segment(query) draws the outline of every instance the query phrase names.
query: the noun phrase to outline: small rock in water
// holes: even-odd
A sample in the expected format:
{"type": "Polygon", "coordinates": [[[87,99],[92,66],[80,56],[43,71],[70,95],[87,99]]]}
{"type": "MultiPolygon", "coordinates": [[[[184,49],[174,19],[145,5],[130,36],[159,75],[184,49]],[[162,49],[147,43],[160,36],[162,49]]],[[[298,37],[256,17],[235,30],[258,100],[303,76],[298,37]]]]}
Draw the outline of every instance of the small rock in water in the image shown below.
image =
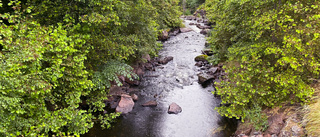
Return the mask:
{"type": "Polygon", "coordinates": [[[132,94],[131,96],[134,101],[137,101],[138,100],[138,96],[136,94],[132,94]]]}
{"type": "Polygon", "coordinates": [[[155,101],[149,101],[141,105],[144,107],[156,107],[157,106],[157,102],[155,101]]]}
{"type": "Polygon", "coordinates": [[[188,38],[188,36],[185,36],[185,38],[188,38]]]}
{"type": "Polygon", "coordinates": [[[170,114],[177,114],[182,112],[182,108],[178,105],[176,103],[172,103],[169,107],[168,112],[170,114]]]}
{"type": "Polygon", "coordinates": [[[167,56],[169,57],[166,57],[162,59],[160,59],[159,63],[162,64],[166,64],[174,59],[173,58],[172,56],[167,56]]]}
{"type": "Polygon", "coordinates": [[[133,100],[132,100],[131,96],[124,94],[122,94],[121,97],[121,99],[117,107],[116,108],[116,112],[120,112],[124,114],[132,111],[134,104],[133,100]]]}

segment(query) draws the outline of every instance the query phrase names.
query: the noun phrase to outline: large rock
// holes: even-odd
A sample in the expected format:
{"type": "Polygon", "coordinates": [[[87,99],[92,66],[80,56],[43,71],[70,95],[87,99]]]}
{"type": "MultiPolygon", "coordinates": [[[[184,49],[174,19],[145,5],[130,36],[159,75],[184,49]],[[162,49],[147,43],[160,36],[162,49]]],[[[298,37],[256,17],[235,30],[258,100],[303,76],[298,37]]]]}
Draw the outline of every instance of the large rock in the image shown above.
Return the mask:
{"type": "Polygon", "coordinates": [[[141,105],[144,107],[156,107],[157,106],[157,102],[155,101],[149,101],[141,105]]]}
{"type": "Polygon", "coordinates": [[[214,74],[216,73],[219,68],[217,67],[211,67],[208,71],[208,73],[213,75],[214,74]]]}
{"type": "Polygon", "coordinates": [[[173,58],[172,56],[168,56],[168,57],[163,58],[159,60],[159,63],[162,64],[166,64],[174,59],[173,58]]]}
{"type": "Polygon", "coordinates": [[[198,74],[198,81],[201,85],[202,84],[206,82],[215,78],[213,75],[210,75],[205,73],[202,73],[198,74]]]}
{"type": "Polygon", "coordinates": [[[183,33],[184,33],[192,31],[194,31],[190,28],[180,28],[180,32],[183,33]]]}
{"type": "Polygon", "coordinates": [[[120,101],[117,107],[116,108],[116,112],[120,112],[124,114],[128,113],[132,111],[134,105],[134,101],[132,100],[131,96],[124,94],[122,94],[121,97],[120,101]]]}
{"type": "Polygon", "coordinates": [[[177,114],[182,112],[182,108],[178,105],[176,103],[172,103],[169,107],[168,109],[168,113],[171,114],[177,114]]]}
{"type": "Polygon", "coordinates": [[[207,57],[209,56],[205,55],[200,55],[196,57],[195,56],[195,61],[198,62],[198,61],[207,62],[207,57]]]}

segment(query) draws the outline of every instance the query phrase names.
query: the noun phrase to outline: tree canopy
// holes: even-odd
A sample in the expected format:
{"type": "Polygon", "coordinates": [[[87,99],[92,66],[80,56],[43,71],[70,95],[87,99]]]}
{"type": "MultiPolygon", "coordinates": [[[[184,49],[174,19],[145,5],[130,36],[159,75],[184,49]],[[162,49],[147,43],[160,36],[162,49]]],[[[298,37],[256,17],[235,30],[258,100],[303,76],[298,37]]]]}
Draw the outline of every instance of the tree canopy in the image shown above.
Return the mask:
{"type": "Polygon", "coordinates": [[[93,125],[93,121],[98,119],[103,126],[110,127],[110,121],[120,114],[113,113],[103,114],[104,105],[103,100],[107,99],[111,80],[121,85],[117,76],[121,75],[131,78],[135,77],[128,62],[134,59],[138,59],[144,54],[155,55],[162,46],[156,42],[159,33],[164,29],[178,27],[181,23],[179,18],[180,14],[177,0],[101,0],[97,1],[91,0],[20,0],[7,1],[3,0],[0,3],[0,92],[0,135],[11,136],[46,136],[51,135],[64,136],[85,134],[93,125]],[[90,108],[81,108],[80,103],[87,103],[90,108]]]}
{"type": "Polygon", "coordinates": [[[219,88],[215,93],[221,96],[222,102],[224,106],[217,108],[220,114],[230,117],[245,118],[247,112],[257,106],[262,107],[266,107],[281,106],[281,103],[288,100],[293,103],[298,102],[305,102],[313,95],[313,90],[310,86],[314,79],[319,78],[319,69],[320,63],[319,48],[319,30],[320,12],[319,1],[313,0],[305,1],[301,0],[207,0],[205,6],[208,14],[207,16],[211,22],[217,22],[209,39],[212,48],[217,53],[216,58],[211,61],[217,63],[224,62],[227,75],[226,80],[219,84],[219,88]]]}

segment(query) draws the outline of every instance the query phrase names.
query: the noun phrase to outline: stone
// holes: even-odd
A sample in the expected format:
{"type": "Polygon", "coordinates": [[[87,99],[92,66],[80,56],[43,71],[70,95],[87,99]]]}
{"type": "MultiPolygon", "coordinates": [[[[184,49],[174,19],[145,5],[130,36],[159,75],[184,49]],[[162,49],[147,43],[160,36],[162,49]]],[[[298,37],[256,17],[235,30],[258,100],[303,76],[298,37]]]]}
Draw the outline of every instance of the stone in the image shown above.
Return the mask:
{"type": "Polygon", "coordinates": [[[169,32],[169,36],[176,36],[180,31],[180,29],[176,29],[176,30],[169,32]]]}
{"type": "Polygon", "coordinates": [[[200,73],[199,75],[198,73],[198,81],[201,85],[202,84],[206,82],[215,78],[214,76],[204,73],[200,73]]]}
{"type": "Polygon", "coordinates": [[[201,61],[197,62],[196,62],[195,66],[200,67],[204,66],[203,65],[203,62],[201,61]]]}
{"type": "Polygon", "coordinates": [[[173,103],[169,105],[168,112],[170,114],[177,114],[182,112],[182,108],[178,105],[175,103],[173,103]]]}
{"type": "Polygon", "coordinates": [[[188,24],[190,25],[194,25],[196,24],[192,22],[190,23],[188,24]]]}
{"type": "Polygon", "coordinates": [[[209,69],[208,72],[208,73],[213,75],[214,74],[217,72],[218,68],[219,67],[213,67],[209,69]]]}
{"type": "Polygon", "coordinates": [[[161,34],[158,38],[158,40],[163,41],[167,40],[169,37],[168,32],[164,30],[164,32],[163,30],[161,34]]]}
{"type": "Polygon", "coordinates": [[[151,63],[145,63],[144,65],[146,70],[151,70],[149,71],[153,70],[153,67],[151,63]]]}
{"type": "Polygon", "coordinates": [[[131,96],[124,94],[122,94],[121,97],[120,101],[117,107],[116,108],[116,112],[122,112],[120,113],[125,114],[131,112],[133,108],[134,104],[133,100],[132,100],[131,96]]]}
{"type": "Polygon", "coordinates": [[[138,101],[139,98],[138,97],[136,94],[132,94],[131,97],[133,100],[134,101],[138,101]]]}
{"type": "Polygon", "coordinates": [[[172,56],[168,56],[168,57],[163,58],[159,60],[159,63],[162,64],[166,64],[174,59],[173,58],[172,56]]]}
{"type": "Polygon", "coordinates": [[[155,101],[149,101],[141,105],[144,107],[156,107],[157,106],[157,102],[155,101]]]}
{"type": "Polygon", "coordinates": [[[210,29],[207,29],[203,28],[200,32],[200,34],[207,35],[210,31],[210,29]]]}
{"type": "Polygon", "coordinates": [[[190,28],[180,28],[180,32],[183,33],[184,33],[192,31],[194,31],[190,28]]]}
{"type": "Polygon", "coordinates": [[[269,127],[265,132],[266,133],[273,135],[273,134],[277,135],[281,132],[280,131],[284,125],[283,119],[283,115],[281,114],[276,114],[274,115],[269,117],[268,119],[269,127]]]}
{"type": "Polygon", "coordinates": [[[196,57],[195,56],[195,61],[196,61],[199,62],[197,61],[207,62],[207,57],[209,56],[205,55],[200,55],[196,57]]]}
{"type": "Polygon", "coordinates": [[[130,80],[129,78],[125,78],[125,82],[132,86],[137,86],[141,83],[140,82],[139,80],[130,80]]]}

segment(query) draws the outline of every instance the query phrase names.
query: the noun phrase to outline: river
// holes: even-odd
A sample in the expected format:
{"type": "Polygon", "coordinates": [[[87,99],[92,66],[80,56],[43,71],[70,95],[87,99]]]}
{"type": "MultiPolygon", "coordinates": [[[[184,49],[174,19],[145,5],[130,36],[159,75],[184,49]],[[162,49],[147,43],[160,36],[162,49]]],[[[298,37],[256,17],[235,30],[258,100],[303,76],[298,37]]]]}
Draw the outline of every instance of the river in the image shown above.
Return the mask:
{"type": "Polygon", "coordinates": [[[188,25],[190,21],[185,21],[186,27],[191,27],[194,31],[179,34],[172,37],[163,43],[163,48],[158,55],[161,57],[171,56],[175,59],[167,64],[155,68],[155,71],[150,71],[146,72],[139,87],[137,87],[140,91],[135,93],[139,96],[139,100],[135,104],[133,111],[128,114],[122,116],[114,123],[112,128],[107,130],[103,130],[97,125],[88,133],[83,137],[221,137],[230,136],[232,132],[232,126],[229,125],[225,118],[221,117],[214,109],[215,107],[219,106],[220,102],[219,98],[215,98],[211,92],[214,88],[210,86],[206,87],[202,87],[198,82],[197,73],[199,73],[199,68],[195,66],[194,58],[201,54],[201,50],[205,48],[205,36],[199,33],[200,31],[197,27],[188,25]],[[167,114],[168,106],[173,102],[177,103],[182,108],[182,112],[178,114],[167,114]],[[151,100],[155,100],[159,103],[157,107],[141,107],[142,104],[151,100]]]}

